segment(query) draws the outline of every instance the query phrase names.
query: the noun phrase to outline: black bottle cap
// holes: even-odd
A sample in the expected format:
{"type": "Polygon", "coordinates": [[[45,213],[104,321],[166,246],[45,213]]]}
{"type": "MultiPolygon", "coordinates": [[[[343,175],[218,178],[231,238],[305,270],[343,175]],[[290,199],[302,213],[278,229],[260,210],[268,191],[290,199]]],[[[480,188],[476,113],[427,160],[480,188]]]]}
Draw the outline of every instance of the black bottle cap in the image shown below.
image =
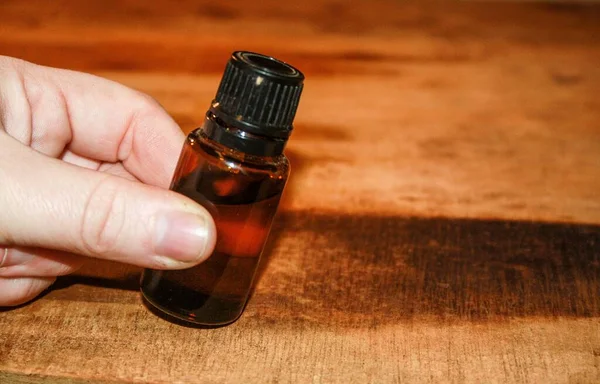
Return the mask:
{"type": "Polygon", "coordinates": [[[297,69],[288,64],[274,58],[251,52],[239,51],[233,53],[227,64],[219,87],[210,111],[227,124],[252,134],[274,138],[287,138],[291,134],[294,119],[303,87],[304,75],[297,69]]]}

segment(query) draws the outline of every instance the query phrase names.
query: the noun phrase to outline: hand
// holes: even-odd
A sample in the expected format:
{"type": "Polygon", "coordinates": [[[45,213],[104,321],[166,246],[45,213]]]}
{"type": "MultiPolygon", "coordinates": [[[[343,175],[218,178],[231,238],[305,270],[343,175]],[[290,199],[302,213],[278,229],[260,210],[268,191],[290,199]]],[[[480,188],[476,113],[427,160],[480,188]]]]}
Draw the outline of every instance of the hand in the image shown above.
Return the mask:
{"type": "Polygon", "coordinates": [[[47,68],[0,55],[0,306],[17,305],[31,300],[52,284],[58,276],[70,273],[79,268],[87,257],[103,258],[155,269],[177,269],[190,267],[206,259],[214,248],[216,233],[213,220],[205,209],[188,198],[167,190],[185,137],[177,125],[158,104],[149,97],[116,83],[83,73],[47,68]]]}

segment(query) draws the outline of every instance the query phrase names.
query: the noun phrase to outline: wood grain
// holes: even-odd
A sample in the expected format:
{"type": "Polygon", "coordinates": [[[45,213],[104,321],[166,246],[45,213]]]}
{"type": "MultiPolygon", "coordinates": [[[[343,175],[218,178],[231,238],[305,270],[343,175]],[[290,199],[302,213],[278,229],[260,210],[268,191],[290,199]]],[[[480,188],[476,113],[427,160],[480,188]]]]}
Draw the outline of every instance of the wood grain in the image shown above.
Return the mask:
{"type": "Polygon", "coordinates": [[[5,0],[0,3],[0,53],[42,64],[92,72],[132,86],[156,97],[187,132],[198,125],[216,89],[228,53],[238,48],[276,55],[302,68],[308,80],[288,152],[294,170],[261,265],[255,292],[242,319],[230,326],[212,330],[189,329],[165,322],[144,309],[138,293],[139,269],[124,265],[91,261],[79,274],[63,278],[43,297],[20,308],[0,311],[0,382],[15,383],[151,382],[156,383],[280,383],[289,382],[338,383],[462,382],[473,383],[592,383],[600,381],[600,105],[600,6],[589,4],[480,4],[458,3],[403,4],[384,0],[346,3],[331,0],[294,3],[267,0],[247,6],[240,1],[214,2],[123,1],[55,2],[5,0]]]}

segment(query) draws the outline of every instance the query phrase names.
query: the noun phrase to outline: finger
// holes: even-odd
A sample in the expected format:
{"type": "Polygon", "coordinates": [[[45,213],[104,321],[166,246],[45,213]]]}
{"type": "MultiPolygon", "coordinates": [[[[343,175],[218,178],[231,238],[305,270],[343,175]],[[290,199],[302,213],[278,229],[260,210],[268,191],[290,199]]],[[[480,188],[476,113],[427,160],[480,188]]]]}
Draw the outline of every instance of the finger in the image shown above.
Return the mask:
{"type": "Polygon", "coordinates": [[[0,122],[8,133],[23,143],[49,156],[58,157],[65,149],[89,159],[113,163],[121,161],[129,172],[145,183],[168,188],[185,137],[180,128],[156,101],[145,95],[117,83],[88,74],[39,66],[19,60],[0,56],[0,122]]]}
{"type": "Polygon", "coordinates": [[[63,252],[37,248],[6,248],[4,262],[0,264],[0,277],[53,277],[60,276],[75,272],[83,265],[84,258],[80,256],[63,252]]]}
{"type": "Polygon", "coordinates": [[[216,234],[213,220],[204,208],[178,193],[132,181],[119,177],[74,166],[55,159],[50,159],[18,143],[0,132],[0,164],[7,164],[0,168],[0,211],[2,215],[0,222],[0,244],[54,249],[82,255],[107,259],[158,269],[173,269],[189,267],[200,262],[210,255],[214,246],[216,234]],[[19,163],[10,163],[12,158],[19,158],[19,163]]]}
{"type": "Polygon", "coordinates": [[[0,306],[16,306],[28,302],[37,296],[49,287],[56,281],[56,277],[18,278],[6,278],[0,277],[0,306]]]}
{"type": "Polygon", "coordinates": [[[134,180],[139,181],[136,177],[126,170],[122,163],[108,163],[96,161],[77,155],[67,150],[61,155],[60,159],[71,164],[79,166],[85,168],[95,170],[112,174],[118,176],[126,178],[130,180],[134,180]]]}

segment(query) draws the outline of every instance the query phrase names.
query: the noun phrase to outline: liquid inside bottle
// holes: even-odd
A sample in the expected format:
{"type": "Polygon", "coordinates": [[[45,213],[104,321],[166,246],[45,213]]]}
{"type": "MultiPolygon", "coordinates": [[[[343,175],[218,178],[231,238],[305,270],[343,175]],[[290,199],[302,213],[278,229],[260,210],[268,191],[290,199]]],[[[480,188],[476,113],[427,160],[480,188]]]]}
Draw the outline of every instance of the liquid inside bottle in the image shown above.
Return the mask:
{"type": "Polygon", "coordinates": [[[217,231],[217,241],[214,252],[206,261],[190,269],[170,271],[152,270],[144,271],[141,284],[144,297],[150,304],[168,315],[197,324],[206,325],[223,325],[234,321],[241,315],[248,298],[262,251],[270,230],[289,171],[287,159],[282,155],[275,158],[263,158],[236,153],[213,142],[203,133],[202,129],[198,129],[189,136],[182,154],[171,189],[187,196],[203,205],[211,214],[215,222],[217,231]]]}

